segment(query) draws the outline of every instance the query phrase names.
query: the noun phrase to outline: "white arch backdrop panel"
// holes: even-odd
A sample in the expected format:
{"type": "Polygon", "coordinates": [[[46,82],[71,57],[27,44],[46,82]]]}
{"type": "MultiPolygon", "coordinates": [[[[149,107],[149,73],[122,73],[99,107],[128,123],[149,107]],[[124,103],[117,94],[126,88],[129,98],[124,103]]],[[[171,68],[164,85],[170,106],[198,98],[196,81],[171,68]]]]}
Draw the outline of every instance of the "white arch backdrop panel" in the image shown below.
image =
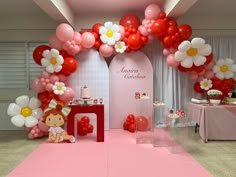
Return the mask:
{"type": "MultiPolygon", "coordinates": [[[[149,95],[151,100],[153,100],[153,71],[152,64],[144,53],[138,51],[136,52],[119,54],[115,56],[111,62],[109,67],[110,79],[110,121],[110,128],[123,128],[123,123],[125,119],[128,114],[135,114],[136,110],[135,92],[146,93],[149,95]]],[[[152,106],[149,108],[152,109],[152,106]]]]}
{"type": "MultiPolygon", "coordinates": [[[[109,130],[109,72],[107,64],[104,58],[101,56],[99,54],[95,49],[91,49],[81,52],[77,55],[75,57],[78,63],[78,68],[68,79],[70,87],[75,91],[75,99],[78,99],[80,96],[80,88],[84,86],[85,85],[90,89],[91,97],[94,98],[103,98],[105,107],[105,130],[109,130]]],[[[95,115],[90,115],[91,121],[94,126],[94,127],[96,131],[96,119],[95,115]]]]}

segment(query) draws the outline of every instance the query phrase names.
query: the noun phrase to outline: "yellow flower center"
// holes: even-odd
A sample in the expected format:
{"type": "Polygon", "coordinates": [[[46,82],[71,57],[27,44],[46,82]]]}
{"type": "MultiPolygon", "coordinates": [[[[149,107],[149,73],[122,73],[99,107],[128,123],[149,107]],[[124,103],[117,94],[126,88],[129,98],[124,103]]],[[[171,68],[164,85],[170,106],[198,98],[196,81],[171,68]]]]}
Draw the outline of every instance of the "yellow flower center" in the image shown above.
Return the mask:
{"type": "Polygon", "coordinates": [[[120,49],[122,49],[124,47],[121,45],[116,46],[120,49]]]}
{"type": "Polygon", "coordinates": [[[106,33],[106,34],[109,38],[113,37],[113,31],[112,30],[108,30],[106,33]]]}
{"type": "Polygon", "coordinates": [[[203,86],[206,87],[208,87],[209,83],[208,85],[208,82],[204,82],[203,86]]]}
{"type": "Polygon", "coordinates": [[[50,63],[54,65],[57,64],[57,60],[56,57],[51,57],[50,59],[50,63]]]}
{"type": "Polygon", "coordinates": [[[62,90],[62,86],[60,84],[58,87],[57,85],[57,90],[62,90]]]}
{"type": "Polygon", "coordinates": [[[32,109],[29,107],[24,107],[21,109],[21,113],[20,111],[21,115],[24,115],[22,116],[27,117],[31,115],[32,115],[32,109]]]}
{"type": "Polygon", "coordinates": [[[223,73],[228,71],[228,66],[227,65],[223,65],[220,67],[220,71],[223,72],[223,73]]]}
{"type": "Polygon", "coordinates": [[[188,48],[187,55],[189,56],[193,56],[197,55],[198,51],[196,48],[190,48],[189,50],[188,48]]]}

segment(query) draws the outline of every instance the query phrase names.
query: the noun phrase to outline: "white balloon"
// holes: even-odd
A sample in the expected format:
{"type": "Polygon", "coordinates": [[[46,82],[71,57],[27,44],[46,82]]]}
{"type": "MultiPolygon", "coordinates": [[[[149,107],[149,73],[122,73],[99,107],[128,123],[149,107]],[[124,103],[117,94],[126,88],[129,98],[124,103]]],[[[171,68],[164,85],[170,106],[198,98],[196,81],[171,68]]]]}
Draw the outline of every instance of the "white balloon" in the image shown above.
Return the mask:
{"type": "Polygon", "coordinates": [[[222,80],[224,79],[224,74],[222,72],[218,72],[217,74],[216,72],[216,77],[222,80]]]}
{"type": "Polygon", "coordinates": [[[59,55],[59,51],[55,49],[51,49],[50,53],[52,57],[57,57],[59,55]]]}
{"type": "Polygon", "coordinates": [[[199,56],[200,55],[202,55],[207,56],[211,54],[212,50],[210,45],[209,44],[205,44],[203,47],[198,49],[199,56]]]}
{"type": "Polygon", "coordinates": [[[41,118],[43,114],[43,112],[41,108],[36,108],[38,109],[33,109],[32,112],[32,116],[36,118],[37,119],[41,118]]]}
{"type": "Polygon", "coordinates": [[[196,66],[198,66],[203,65],[206,61],[206,57],[202,56],[195,56],[197,57],[193,57],[193,61],[196,66]]]}
{"type": "Polygon", "coordinates": [[[229,66],[233,64],[234,62],[232,59],[228,58],[225,59],[225,64],[227,64],[229,66]]]}
{"type": "Polygon", "coordinates": [[[186,52],[187,50],[191,48],[192,45],[191,44],[189,41],[184,41],[178,46],[178,50],[182,52],[186,52]]]}
{"type": "Polygon", "coordinates": [[[227,79],[232,78],[234,76],[233,72],[229,71],[228,70],[225,74],[224,72],[224,77],[227,79]]]}
{"type": "Polygon", "coordinates": [[[16,104],[22,108],[23,107],[24,107],[28,106],[29,102],[29,97],[27,95],[23,95],[16,98],[16,104]]]}
{"type": "Polygon", "coordinates": [[[26,118],[25,121],[25,126],[28,127],[32,127],[38,124],[38,119],[35,118],[31,116],[30,116],[26,118]]]}
{"type": "Polygon", "coordinates": [[[175,53],[175,60],[177,61],[181,61],[185,58],[187,57],[186,54],[186,53],[178,51],[176,52],[175,53]]]}
{"type": "Polygon", "coordinates": [[[18,127],[23,127],[25,122],[24,121],[25,118],[21,115],[17,115],[13,117],[12,116],[11,121],[13,124],[14,125],[18,127]]]}
{"type": "Polygon", "coordinates": [[[205,40],[202,38],[198,38],[197,36],[195,39],[194,37],[191,41],[193,47],[195,48],[199,48],[203,45],[205,44],[205,40]]]}
{"type": "Polygon", "coordinates": [[[14,103],[10,103],[8,107],[8,115],[11,116],[15,116],[19,114],[21,110],[21,109],[18,105],[14,103]]]}
{"type": "Polygon", "coordinates": [[[53,64],[52,66],[51,64],[47,66],[46,69],[47,72],[52,73],[54,72],[54,69],[53,64]]]}
{"type": "Polygon", "coordinates": [[[186,68],[191,68],[193,64],[193,60],[190,58],[185,58],[185,59],[181,61],[181,66],[182,66],[186,68]]]}
{"type": "Polygon", "coordinates": [[[41,101],[38,99],[34,97],[33,97],[30,99],[29,106],[31,109],[35,109],[41,106],[41,101]]]}
{"type": "Polygon", "coordinates": [[[232,72],[236,72],[236,64],[232,64],[234,65],[231,65],[231,70],[232,72]]]}

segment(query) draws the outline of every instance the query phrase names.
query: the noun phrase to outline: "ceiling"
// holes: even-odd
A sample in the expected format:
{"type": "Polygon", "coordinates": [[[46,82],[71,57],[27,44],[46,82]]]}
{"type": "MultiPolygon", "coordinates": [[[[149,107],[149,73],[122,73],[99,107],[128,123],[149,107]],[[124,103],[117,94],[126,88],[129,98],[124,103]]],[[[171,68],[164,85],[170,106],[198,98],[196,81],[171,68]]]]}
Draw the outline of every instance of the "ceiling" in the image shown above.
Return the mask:
{"type": "Polygon", "coordinates": [[[5,1],[0,1],[0,16],[9,16],[42,15],[48,15],[55,20],[59,22],[65,21],[69,23],[73,24],[73,20],[77,15],[82,14],[86,15],[103,13],[104,14],[127,13],[135,12],[139,12],[144,13],[145,8],[152,3],[158,4],[170,17],[177,18],[185,14],[189,15],[212,16],[228,15],[236,17],[236,1],[234,0],[214,1],[216,0],[97,0],[96,2],[93,0],[36,0],[22,0],[18,1],[13,0],[9,0],[5,1]]]}

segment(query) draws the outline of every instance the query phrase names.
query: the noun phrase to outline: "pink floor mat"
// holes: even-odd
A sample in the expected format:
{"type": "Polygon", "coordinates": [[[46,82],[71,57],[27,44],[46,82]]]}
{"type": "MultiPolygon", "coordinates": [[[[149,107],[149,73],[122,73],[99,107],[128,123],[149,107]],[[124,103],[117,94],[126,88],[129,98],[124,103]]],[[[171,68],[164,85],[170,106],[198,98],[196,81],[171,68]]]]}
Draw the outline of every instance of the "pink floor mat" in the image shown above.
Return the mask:
{"type": "Polygon", "coordinates": [[[96,143],[96,134],[91,134],[85,137],[79,137],[76,143],[72,144],[68,143],[55,144],[46,142],[42,144],[18,166],[6,177],[89,177],[178,177],[176,176],[185,177],[213,177],[204,168],[187,153],[172,154],[164,147],[154,147],[150,144],[136,144],[135,135],[126,131],[116,129],[105,132],[105,143],[96,143]]]}

